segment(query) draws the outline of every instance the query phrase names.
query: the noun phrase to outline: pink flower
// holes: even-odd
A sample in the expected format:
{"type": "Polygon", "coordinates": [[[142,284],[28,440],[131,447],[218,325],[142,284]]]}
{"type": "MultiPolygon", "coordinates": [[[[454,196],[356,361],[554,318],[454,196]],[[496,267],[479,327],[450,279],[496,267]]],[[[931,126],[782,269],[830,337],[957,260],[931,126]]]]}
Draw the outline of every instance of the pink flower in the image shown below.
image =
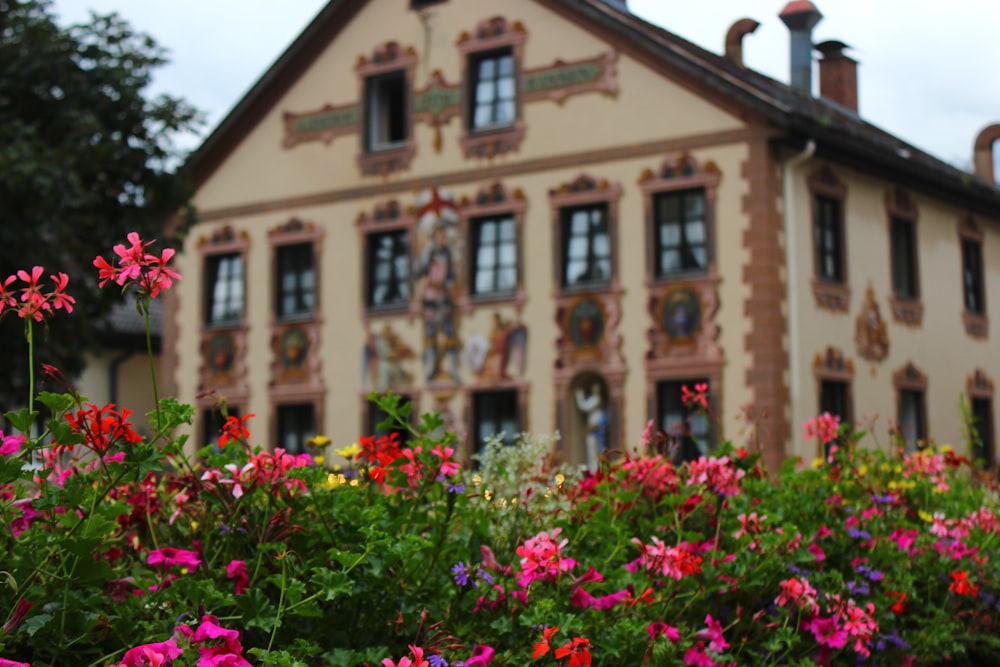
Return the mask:
{"type": "Polygon", "coordinates": [[[707,393],[708,387],[708,383],[698,383],[694,385],[694,391],[690,390],[687,385],[682,385],[682,393],[681,400],[685,407],[697,407],[708,410],[708,398],[707,393]]]}
{"type": "Polygon", "coordinates": [[[632,542],[640,547],[640,555],[638,559],[626,565],[626,569],[633,572],[638,571],[640,565],[647,570],[664,576],[668,576],[678,581],[685,577],[700,572],[702,561],[701,557],[691,552],[688,544],[683,542],[677,547],[669,547],[661,540],[654,536],[651,544],[645,545],[637,538],[633,538],[632,542]]]}
{"type": "Polygon", "coordinates": [[[709,649],[716,653],[723,653],[730,646],[723,636],[722,625],[710,615],[706,615],[705,621],[707,628],[697,632],[695,636],[699,638],[709,640],[709,649]]]}
{"type": "Polygon", "coordinates": [[[200,566],[201,562],[196,553],[192,551],[188,550],[170,547],[164,547],[150,552],[147,558],[147,564],[153,567],[161,569],[167,569],[172,567],[179,566],[194,572],[200,566]]]}
{"type": "Polygon", "coordinates": [[[451,477],[458,473],[461,467],[458,461],[450,460],[455,451],[454,448],[438,445],[430,452],[442,460],[438,475],[439,480],[445,477],[451,477]]]}
{"type": "Polygon", "coordinates": [[[824,618],[818,616],[805,624],[805,629],[812,632],[816,641],[822,646],[826,646],[835,649],[843,648],[846,644],[848,637],[848,633],[838,626],[836,618],[832,617],[824,618]]]}
{"type": "Polygon", "coordinates": [[[653,440],[655,429],[655,420],[650,419],[642,433],[639,440],[639,445],[642,451],[646,451],[653,442],[653,440]]]}
{"type": "Polygon", "coordinates": [[[832,415],[827,412],[825,412],[819,416],[806,421],[803,425],[805,439],[810,440],[818,437],[823,444],[827,444],[837,439],[839,435],[840,423],[840,417],[832,415]]]}
{"type": "Polygon", "coordinates": [[[485,667],[490,664],[495,654],[495,650],[490,645],[476,645],[473,649],[472,656],[465,661],[466,667],[485,667]]]}
{"type": "Polygon", "coordinates": [[[793,604],[799,609],[808,612],[813,612],[818,611],[818,606],[816,597],[817,592],[805,578],[798,579],[794,578],[790,578],[780,582],[781,592],[775,599],[775,604],[782,606],[793,604]]]}
{"type": "Polygon", "coordinates": [[[825,552],[819,545],[815,544],[811,544],[806,547],[807,551],[813,554],[815,558],[817,563],[819,563],[826,559],[825,552]]]}
{"type": "Polygon", "coordinates": [[[31,667],[30,663],[25,663],[12,660],[5,658],[0,657],[0,667],[31,667]]]}
{"type": "Polygon", "coordinates": [[[693,667],[719,667],[714,660],[705,650],[704,642],[699,641],[695,646],[688,649],[685,654],[684,659],[684,664],[693,667]]]}
{"type": "Polygon", "coordinates": [[[20,270],[4,279],[0,286],[0,316],[7,309],[15,309],[20,318],[41,322],[45,315],[52,315],[55,310],[63,309],[71,313],[76,300],[64,292],[69,279],[65,272],[49,276],[54,284],[52,291],[43,293],[40,281],[45,269],[40,266],[34,266],[30,273],[24,270],[20,270]],[[19,289],[20,297],[7,287],[19,279],[28,285],[19,289]]]}
{"type": "Polygon", "coordinates": [[[155,298],[159,295],[160,290],[170,288],[174,281],[181,278],[180,274],[166,265],[176,252],[170,248],[164,249],[159,257],[146,251],[153,242],[143,242],[137,232],[131,232],[126,235],[130,245],[118,244],[113,247],[113,251],[118,255],[117,266],[113,265],[101,256],[95,257],[93,264],[98,270],[99,286],[103,288],[110,280],[125,288],[130,285],[135,285],[140,294],[155,298]]]}
{"type": "Polygon", "coordinates": [[[423,658],[423,648],[412,645],[409,646],[413,659],[407,656],[402,658],[397,664],[389,658],[383,659],[382,663],[384,667],[429,667],[429,662],[423,658]]]}
{"type": "Polygon", "coordinates": [[[15,435],[5,436],[1,430],[0,433],[0,456],[8,457],[17,453],[22,445],[27,441],[26,437],[22,435],[15,435]]]}
{"type": "Polygon", "coordinates": [[[665,636],[671,643],[676,644],[680,641],[681,636],[678,628],[669,625],[663,622],[655,622],[647,626],[647,631],[650,641],[654,641],[658,636],[665,636]]]}
{"type": "Polygon", "coordinates": [[[123,655],[123,661],[116,667],[157,667],[169,665],[184,652],[172,638],[162,642],[158,642],[141,645],[130,649],[123,655]]]}
{"type": "Polygon", "coordinates": [[[690,475],[687,485],[700,484],[714,492],[726,497],[736,496],[739,492],[739,482],[745,475],[745,471],[736,467],[728,456],[718,457],[708,457],[702,456],[697,460],[689,463],[690,475]]]}
{"type": "Polygon", "coordinates": [[[235,594],[238,595],[242,594],[249,584],[249,579],[246,566],[245,561],[241,560],[231,560],[226,569],[227,578],[235,580],[235,594]]]}
{"type": "Polygon", "coordinates": [[[522,545],[517,547],[516,552],[521,558],[520,562],[522,573],[518,580],[519,585],[526,589],[533,581],[541,579],[556,580],[560,573],[571,571],[576,564],[574,560],[562,556],[561,549],[567,545],[568,540],[555,541],[561,532],[561,528],[556,528],[550,533],[543,531],[528,540],[522,545]]]}

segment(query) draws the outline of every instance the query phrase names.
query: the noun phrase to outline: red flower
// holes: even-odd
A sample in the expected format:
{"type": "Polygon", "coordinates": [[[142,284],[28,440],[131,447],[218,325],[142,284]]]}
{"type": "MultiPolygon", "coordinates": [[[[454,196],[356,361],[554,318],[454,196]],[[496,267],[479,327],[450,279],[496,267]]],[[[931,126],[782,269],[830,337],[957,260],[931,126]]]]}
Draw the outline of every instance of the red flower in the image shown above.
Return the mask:
{"type": "Polygon", "coordinates": [[[550,643],[552,635],[559,631],[559,627],[543,628],[543,639],[534,645],[533,659],[537,659],[547,654],[550,649],[550,643]]]}
{"type": "Polygon", "coordinates": [[[234,579],[235,591],[236,596],[242,594],[249,584],[249,579],[245,561],[239,560],[232,560],[228,565],[226,569],[227,578],[234,579]]]}
{"type": "Polygon", "coordinates": [[[91,404],[73,414],[66,414],[65,418],[73,430],[84,437],[86,446],[98,454],[106,453],[113,445],[123,440],[127,443],[134,444],[141,442],[142,438],[133,429],[128,420],[133,411],[123,408],[120,412],[114,409],[116,404],[111,403],[101,407],[91,404]]]}
{"type": "Polygon", "coordinates": [[[222,427],[220,436],[218,441],[220,448],[224,448],[229,442],[235,442],[246,441],[250,434],[245,425],[246,421],[257,416],[251,413],[243,417],[232,416],[228,416],[222,427]]]}
{"type": "Polygon", "coordinates": [[[589,648],[589,640],[581,637],[575,637],[571,641],[559,648],[555,649],[554,655],[556,659],[561,659],[564,657],[569,656],[567,667],[591,667],[591,654],[589,648]]]}
{"type": "Polygon", "coordinates": [[[951,573],[952,582],[949,586],[949,590],[959,595],[975,596],[978,591],[978,585],[974,584],[968,580],[968,575],[966,571],[963,570],[959,571],[955,571],[951,573]]]}
{"type": "Polygon", "coordinates": [[[907,597],[906,593],[894,591],[888,591],[888,595],[896,600],[889,607],[892,612],[898,615],[902,615],[905,611],[905,607],[904,603],[907,597]]]}
{"type": "Polygon", "coordinates": [[[4,279],[0,286],[0,316],[7,309],[15,309],[21,319],[31,319],[40,322],[44,316],[54,314],[54,310],[61,309],[72,312],[75,299],[64,292],[69,278],[64,272],[49,276],[54,284],[52,291],[43,293],[40,281],[45,269],[40,266],[34,266],[29,274],[26,270],[20,270],[4,279]],[[20,289],[20,297],[8,287],[18,278],[28,285],[20,289]]]}

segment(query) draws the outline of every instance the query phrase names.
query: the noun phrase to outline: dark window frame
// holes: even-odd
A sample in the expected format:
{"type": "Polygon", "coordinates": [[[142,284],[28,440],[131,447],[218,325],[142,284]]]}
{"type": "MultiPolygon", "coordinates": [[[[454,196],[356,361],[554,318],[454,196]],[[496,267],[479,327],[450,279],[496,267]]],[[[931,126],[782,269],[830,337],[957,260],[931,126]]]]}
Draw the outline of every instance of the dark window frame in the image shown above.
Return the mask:
{"type": "Polygon", "coordinates": [[[683,402],[683,387],[687,386],[690,391],[694,391],[695,384],[708,383],[709,406],[713,404],[713,385],[710,378],[705,377],[697,378],[663,378],[656,380],[654,394],[655,426],[666,434],[669,442],[676,443],[677,448],[674,455],[674,461],[681,462],[696,460],[703,455],[709,455],[716,446],[716,436],[709,416],[701,412],[697,407],[685,406],[683,402]],[[666,421],[673,415],[679,415],[681,420],[666,421]]]}
{"type": "Polygon", "coordinates": [[[497,215],[476,217],[469,220],[470,255],[469,268],[469,290],[472,298],[511,296],[516,293],[520,284],[520,250],[519,227],[516,214],[511,213],[497,215]],[[484,229],[489,225],[495,225],[495,237],[488,247],[484,247],[484,229]],[[492,276],[492,289],[481,288],[479,277],[485,272],[492,276]],[[512,248],[513,256],[512,262],[504,262],[501,256],[504,245],[512,248]],[[481,264],[484,250],[491,250],[492,267],[486,267],[481,264]],[[509,285],[502,288],[498,285],[504,272],[510,272],[511,280],[509,285]],[[510,238],[505,241],[502,237],[504,227],[509,230],[510,238]]]}
{"type": "Polygon", "coordinates": [[[987,469],[991,469],[995,463],[993,404],[992,397],[974,395],[969,397],[969,408],[972,421],[970,425],[975,431],[978,438],[978,446],[975,441],[969,445],[973,448],[971,452],[974,462],[984,462],[987,469]]]}
{"type": "Polygon", "coordinates": [[[603,289],[610,288],[615,274],[615,249],[610,208],[608,202],[595,202],[588,204],[566,207],[560,210],[560,281],[563,291],[603,289]],[[577,258],[571,258],[570,253],[574,239],[584,238],[586,247],[585,270],[580,276],[596,273],[602,263],[606,263],[607,269],[604,276],[570,279],[570,262],[581,261],[577,258]],[[579,213],[586,213],[588,217],[585,235],[574,235],[573,230],[575,216],[579,213]],[[595,250],[596,240],[602,236],[606,238],[607,252],[598,254],[595,250]],[[593,214],[600,211],[600,230],[595,233],[593,214]]]}
{"type": "Polygon", "coordinates": [[[412,123],[410,119],[408,75],[406,69],[395,69],[366,77],[364,81],[365,99],[363,124],[364,148],[367,153],[377,153],[405,148],[412,135],[412,123]],[[390,136],[378,136],[383,132],[390,136]],[[376,122],[375,115],[379,116],[376,122]]]}
{"type": "Polygon", "coordinates": [[[842,200],[823,194],[816,194],[814,204],[813,234],[814,246],[815,276],[819,280],[840,285],[846,284],[846,261],[843,206],[842,200]]]}
{"type": "Polygon", "coordinates": [[[985,288],[982,244],[981,240],[966,236],[961,239],[962,270],[963,304],[966,312],[980,316],[986,316],[985,288]]]}
{"type": "Polygon", "coordinates": [[[652,198],[653,212],[653,247],[654,277],[659,280],[676,278],[688,275],[702,275],[708,273],[712,256],[711,250],[712,244],[710,230],[708,194],[703,186],[698,188],[666,190],[655,193],[652,198]],[[702,214],[700,220],[688,220],[686,203],[689,197],[700,197],[702,214]],[[671,199],[679,200],[678,207],[679,219],[675,221],[664,221],[664,202],[671,199]],[[673,270],[667,270],[664,265],[664,253],[672,249],[676,250],[680,257],[680,268],[673,270]],[[669,226],[676,226],[679,243],[673,246],[667,246],[664,241],[664,229],[669,226]],[[702,238],[700,243],[694,243],[688,239],[689,234],[688,225],[693,222],[700,222],[702,238]],[[700,266],[695,258],[690,264],[685,258],[693,255],[697,249],[701,250],[703,257],[700,266]]]}
{"type": "Polygon", "coordinates": [[[203,317],[206,328],[227,327],[240,324],[246,314],[246,259],[244,253],[238,251],[206,254],[204,258],[205,266],[204,273],[205,279],[204,308],[203,317]],[[235,266],[227,270],[224,283],[220,283],[220,273],[224,266],[228,266],[230,262],[235,262],[235,266]],[[221,298],[218,294],[220,285],[227,286],[221,298]],[[237,290],[232,289],[235,284],[239,285],[238,295],[233,296],[237,290]],[[227,304],[218,309],[216,305],[223,303],[227,304]],[[238,308],[234,305],[238,298],[238,308]],[[219,315],[215,315],[217,310],[221,311],[219,315]]]}
{"type": "Polygon", "coordinates": [[[276,436],[275,438],[276,446],[283,448],[287,454],[297,455],[306,453],[306,441],[318,433],[317,414],[316,405],[312,402],[304,402],[302,403],[280,403],[275,406],[276,436]],[[297,445],[289,449],[287,441],[289,436],[297,433],[297,445]],[[307,418],[303,420],[302,416],[308,414],[307,418]],[[289,421],[294,422],[289,429],[289,421]]]}
{"type": "Polygon", "coordinates": [[[481,453],[486,440],[502,431],[504,435],[503,442],[507,445],[513,445],[517,435],[524,430],[523,408],[520,392],[516,387],[508,389],[494,389],[471,392],[471,419],[470,423],[471,453],[481,453]],[[483,424],[488,419],[494,427],[489,435],[480,437],[483,424]],[[516,425],[511,433],[503,426],[512,422],[516,425]]]}
{"type": "Polygon", "coordinates": [[[519,76],[517,58],[514,47],[509,45],[498,48],[477,51],[468,55],[468,71],[469,75],[467,128],[470,133],[477,134],[506,130],[515,125],[519,119],[519,76]],[[492,99],[488,102],[480,100],[480,92],[485,81],[481,71],[484,63],[492,63],[495,71],[489,78],[492,99]],[[480,111],[483,107],[490,109],[490,118],[487,122],[479,123],[480,111]],[[509,80],[512,94],[506,97],[501,90],[503,80],[509,80]],[[509,104],[510,118],[498,119],[501,109],[509,104]],[[500,71],[505,61],[510,65],[510,72],[505,74],[500,71]]]}
{"type": "Polygon", "coordinates": [[[275,257],[274,304],[274,313],[277,321],[292,321],[313,318],[318,305],[318,282],[315,244],[311,241],[276,244],[274,248],[275,257]],[[289,298],[295,303],[290,307],[285,307],[289,298]],[[306,274],[310,274],[311,285],[307,284],[306,274]],[[286,278],[291,278],[292,285],[286,285],[286,278]]]}
{"type": "Polygon", "coordinates": [[[411,234],[409,228],[396,228],[369,232],[365,236],[365,256],[364,269],[365,301],[368,311],[396,310],[407,307],[412,297],[412,251],[410,239],[411,234]],[[379,259],[379,243],[384,239],[392,239],[388,259],[379,259]],[[394,298],[378,297],[376,293],[380,284],[394,287],[394,298]],[[389,275],[383,281],[377,274],[380,266],[388,266],[389,275]]]}
{"type": "Polygon", "coordinates": [[[914,220],[892,215],[890,221],[890,248],[892,287],[895,298],[902,300],[914,300],[919,299],[921,295],[918,264],[918,248],[916,234],[916,225],[914,220]]]}

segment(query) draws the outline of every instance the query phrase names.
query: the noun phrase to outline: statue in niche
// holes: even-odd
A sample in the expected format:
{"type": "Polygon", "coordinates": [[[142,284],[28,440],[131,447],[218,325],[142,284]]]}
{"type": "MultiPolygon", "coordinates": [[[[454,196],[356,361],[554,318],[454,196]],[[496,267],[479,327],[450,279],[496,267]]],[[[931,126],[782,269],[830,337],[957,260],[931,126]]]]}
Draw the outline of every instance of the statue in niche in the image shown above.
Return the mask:
{"type": "Polygon", "coordinates": [[[865,302],[863,304],[861,312],[856,319],[856,333],[855,338],[858,354],[865,359],[876,362],[881,361],[887,357],[889,350],[889,341],[886,326],[882,319],[872,286],[868,285],[865,302]]]}
{"type": "Polygon", "coordinates": [[[609,429],[609,417],[603,401],[601,382],[595,381],[592,385],[590,394],[588,396],[581,387],[576,389],[575,396],[578,409],[584,414],[587,427],[585,441],[588,469],[592,471],[597,470],[599,458],[607,449],[609,429]]]}
{"type": "Polygon", "coordinates": [[[425,379],[429,382],[442,379],[449,379],[457,383],[461,382],[458,372],[458,356],[461,345],[457,335],[455,295],[458,272],[455,265],[458,215],[455,205],[450,196],[434,187],[419,198],[419,225],[428,239],[420,256],[415,273],[416,279],[423,279],[421,301],[425,333],[424,356],[425,379]],[[445,357],[448,362],[448,371],[444,367],[445,357]]]}

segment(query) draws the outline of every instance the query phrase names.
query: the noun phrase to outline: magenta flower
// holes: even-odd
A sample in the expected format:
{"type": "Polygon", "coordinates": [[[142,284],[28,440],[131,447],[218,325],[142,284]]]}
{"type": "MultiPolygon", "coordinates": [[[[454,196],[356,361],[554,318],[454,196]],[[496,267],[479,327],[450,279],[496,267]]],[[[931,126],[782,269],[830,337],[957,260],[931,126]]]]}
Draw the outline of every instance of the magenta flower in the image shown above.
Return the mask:
{"type": "Polygon", "coordinates": [[[485,667],[490,664],[495,654],[495,650],[490,645],[476,645],[473,649],[472,656],[465,661],[466,667],[485,667]]]}
{"type": "Polygon", "coordinates": [[[840,417],[832,415],[827,412],[825,412],[819,416],[806,421],[803,425],[804,435],[807,441],[818,437],[824,445],[836,440],[839,434],[840,424],[840,417]]]}
{"type": "Polygon", "coordinates": [[[158,642],[141,645],[130,649],[124,654],[122,662],[114,667],[140,667],[169,665],[184,652],[172,638],[162,642],[158,642]]]}
{"type": "Polygon", "coordinates": [[[666,637],[671,643],[676,644],[680,641],[681,637],[679,629],[662,622],[655,622],[647,626],[647,631],[650,641],[654,641],[657,637],[662,636],[666,637]]]}
{"type": "Polygon", "coordinates": [[[0,657],[0,667],[31,667],[30,663],[25,663],[12,660],[5,658],[0,657]]]}
{"type": "Polygon", "coordinates": [[[188,550],[170,547],[165,547],[151,551],[147,559],[147,564],[153,567],[161,569],[167,569],[178,566],[194,571],[200,566],[201,562],[196,553],[192,551],[188,550]]]}
{"type": "Polygon", "coordinates": [[[26,437],[22,435],[15,435],[5,436],[1,430],[0,433],[0,456],[8,457],[17,453],[22,445],[26,442],[26,437]]]}
{"type": "Polygon", "coordinates": [[[705,622],[708,628],[698,631],[695,635],[696,637],[709,640],[709,649],[716,653],[722,653],[731,646],[724,638],[721,624],[710,615],[706,615],[705,622]]]}
{"type": "Polygon", "coordinates": [[[170,248],[164,249],[159,257],[146,251],[153,241],[143,242],[137,232],[130,232],[127,236],[130,247],[118,243],[112,250],[118,255],[117,266],[109,262],[101,256],[94,258],[93,265],[98,268],[99,286],[102,287],[112,281],[124,288],[134,284],[140,294],[155,298],[159,295],[160,290],[170,288],[174,281],[181,278],[180,274],[166,265],[176,252],[170,248]]]}
{"type": "Polygon", "coordinates": [[[246,566],[245,561],[241,560],[232,560],[228,565],[226,569],[227,578],[235,580],[235,594],[238,595],[242,594],[249,584],[249,579],[246,566]]]}

